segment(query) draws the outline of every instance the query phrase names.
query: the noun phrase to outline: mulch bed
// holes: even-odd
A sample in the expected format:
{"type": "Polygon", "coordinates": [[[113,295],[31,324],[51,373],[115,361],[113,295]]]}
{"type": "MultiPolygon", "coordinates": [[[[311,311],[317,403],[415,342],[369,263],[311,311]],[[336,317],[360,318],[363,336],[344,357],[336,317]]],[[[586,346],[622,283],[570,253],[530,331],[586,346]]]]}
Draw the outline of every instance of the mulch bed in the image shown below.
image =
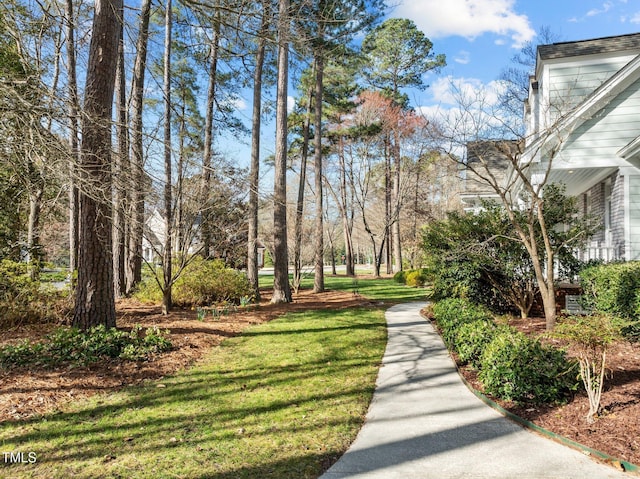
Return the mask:
{"type": "MultiPolygon", "coordinates": [[[[162,378],[195,363],[224,339],[238,334],[250,325],[271,320],[287,312],[311,309],[334,309],[371,305],[371,302],[348,292],[327,292],[319,295],[306,291],[299,292],[290,304],[271,305],[269,293],[265,291],[260,305],[249,310],[242,310],[214,321],[210,316],[198,322],[196,310],[176,309],[167,316],[162,315],[159,307],[142,304],[131,300],[120,301],[118,305],[118,326],[126,328],[139,324],[145,327],[154,325],[170,330],[170,337],[175,349],[145,362],[104,361],[87,367],[66,367],[53,370],[21,369],[0,372],[0,422],[24,419],[60,409],[71,400],[79,400],[99,393],[117,390],[125,386],[162,378]]],[[[505,409],[550,431],[633,464],[640,465],[640,344],[619,343],[608,354],[608,376],[601,403],[603,412],[592,425],[587,424],[588,401],[585,394],[578,394],[565,406],[524,406],[497,400],[505,409]]],[[[1,345],[25,338],[36,340],[54,328],[54,325],[33,325],[2,332],[1,345]]],[[[543,318],[523,319],[512,319],[511,324],[524,332],[534,335],[542,333],[545,327],[543,318]]],[[[461,367],[461,372],[472,385],[481,391],[481,387],[472,370],[461,367]]]]}
{"type": "MultiPolygon", "coordinates": [[[[89,397],[97,393],[114,391],[126,386],[159,379],[183,369],[199,360],[208,352],[226,338],[237,335],[249,326],[269,321],[286,313],[311,309],[337,309],[370,304],[370,302],[349,292],[328,292],[314,295],[309,291],[301,291],[294,296],[294,303],[270,305],[270,292],[264,291],[259,306],[239,310],[215,320],[209,315],[202,321],[197,320],[197,310],[174,308],[169,315],[163,316],[159,306],[140,303],[133,300],[120,300],[117,306],[117,326],[124,329],[139,325],[144,327],[157,326],[162,329],[169,329],[173,350],[143,362],[136,362],[115,360],[103,361],[84,367],[75,366],[63,367],[50,370],[32,368],[26,369],[0,370],[0,422],[23,419],[61,409],[70,401],[89,397]]],[[[12,343],[25,339],[36,341],[55,328],[57,325],[28,325],[1,332],[0,345],[12,343]]]]}
{"type": "MultiPolygon", "coordinates": [[[[586,418],[589,408],[586,393],[577,394],[568,404],[560,406],[533,406],[521,405],[491,398],[504,408],[520,417],[552,432],[614,457],[640,466],[640,343],[621,342],[613,346],[607,353],[607,377],[601,400],[602,411],[593,424],[588,424],[586,418]]],[[[514,319],[508,323],[525,333],[535,336],[545,332],[545,318],[514,319]]],[[[459,367],[460,372],[475,389],[482,392],[482,386],[477,379],[475,371],[467,367],[459,367]]],[[[568,355],[572,354],[569,348],[568,355]]]]}

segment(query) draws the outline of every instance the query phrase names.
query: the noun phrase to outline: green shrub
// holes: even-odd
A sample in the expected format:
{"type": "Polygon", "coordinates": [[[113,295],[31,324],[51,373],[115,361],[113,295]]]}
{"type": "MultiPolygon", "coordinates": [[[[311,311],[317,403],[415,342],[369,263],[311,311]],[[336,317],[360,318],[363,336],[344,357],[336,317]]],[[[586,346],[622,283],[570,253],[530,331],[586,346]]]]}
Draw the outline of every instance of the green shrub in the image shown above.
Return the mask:
{"type": "Polygon", "coordinates": [[[59,321],[71,311],[72,299],[70,291],[58,291],[51,287],[45,287],[40,282],[31,280],[28,274],[26,264],[2,259],[0,263],[0,328],[6,328],[22,324],[49,321],[59,321]]]}
{"type": "Polygon", "coordinates": [[[580,368],[580,375],[589,400],[589,412],[586,417],[588,423],[592,423],[600,408],[600,402],[604,384],[607,351],[612,344],[622,338],[621,332],[624,322],[617,318],[603,314],[572,316],[560,320],[551,335],[567,341],[576,349],[580,368]]]}
{"type": "Polygon", "coordinates": [[[623,327],[621,331],[624,338],[631,341],[640,341],[640,320],[631,320],[627,325],[623,327]]]}
{"type": "Polygon", "coordinates": [[[584,269],[580,274],[580,279],[585,305],[597,311],[627,318],[640,319],[640,262],[629,262],[627,263],[612,263],[595,266],[584,269]]]}
{"type": "Polygon", "coordinates": [[[161,331],[156,327],[148,328],[143,335],[141,326],[136,326],[129,332],[112,328],[108,329],[103,326],[99,326],[86,331],[82,331],[76,328],[59,328],[46,336],[44,341],[32,343],[25,340],[14,345],[8,345],[0,348],[0,367],[5,368],[25,366],[33,366],[54,367],[68,363],[82,365],[89,364],[105,358],[116,358],[139,361],[147,359],[154,354],[170,350],[172,346],[168,336],[168,331],[161,331]]]}
{"type": "Polygon", "coordinates": [[[480,358],[485,348],[492,340],[499,330],[493,322],[481,319],[477,319],[467,323],[461,324],[457,329],[454,340],[459,360],[464,364],[470,364],[475,368],[480,368],[480,358]]]}
{"type": "Polygon", "coordinates": [[[394,280],[395,281],[401,284],[405,284],[406,282],[406,272],[404,269],[403,271],[399,271],[396,273],[395,273],[393,278],[394,280]]]}
{"type": "Polygon", "coordinates": [[[421,270],[412,270],[406,273],[405,280],[405,285],[413,287],[419,287],[424,286],[427,278],[426,277],[421,270]]]}
{"type": "Polygon", "coordinates": [[[449,298],[436,303],[433,308],[433,314],[436,321],[441,330],[443,339],[449,348],[457,349],[455,341],[458,328],[464,324],[479,320],[484,321],[490,321],[491,317],[489,313],[485,308],[475,305],[467,300],[459,298],[449,298]]]}
{"type": "Polygon", "coordinates": [[[501,314],[513,311],[513,306],[503,298],[497,290],[491,286],[478,267],[470,261],[441,261],[438,266],[430,269],[433,285],[432,298],[436,301],[448,298],[463,298],[486,307],[491,311],[497,314],[501,314]]]}
{"type": "Polygon", "coordinates": [[[511,329],[502,329],[485,348],[480,358],[480,370],[479,377],[487,393],[502,399],[528,403],[551,403],[564,401],[572,391],[577,390],[578,384],[576,362],[568,360],[564,351],[544,345],[538,341],[511,329]]]}
{"type": "MultiPolygon", "coordinates": [[[[223,302],[239,304],[242,298],[253,298],[253,291],[245,274],[239,271],[226,267],[222,261],[216,260],[207,260],[197,257],[189,263],[173,286],[172,297],[174,304],[181,306],[203,306],[223,302]]],[[[151,277],[146,279],[138,288],[135,294],[136,298],[142,301],[158,302],[162,300],[162,294],[155,278],[151,277]]]]}
{"type": "Polygon", "coordinates": [[[595,311],[623,318],[629,321],[628,325],[623,328],[622,332],[625,338],[636,341],[640,339],[640,262],[628,262],[626,263],[616,263],[602,264],[586,268],[580,274],[580,281],[583,292],[583,300],[586,307],[595,311]]]}

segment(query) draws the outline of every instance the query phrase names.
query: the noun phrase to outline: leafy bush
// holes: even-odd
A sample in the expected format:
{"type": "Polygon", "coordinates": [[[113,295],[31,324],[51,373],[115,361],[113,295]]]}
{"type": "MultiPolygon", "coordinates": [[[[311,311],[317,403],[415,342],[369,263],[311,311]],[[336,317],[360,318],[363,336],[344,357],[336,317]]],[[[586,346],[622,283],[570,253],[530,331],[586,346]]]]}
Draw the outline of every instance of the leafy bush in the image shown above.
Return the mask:
{"type": "Polygon", "coordinates": [[[489,313],[485,308],[475,305],[467,300],[459,298],[449,298],[436,303],[433,308],[433,315],[441,330],[443,339],[449,348],[456,349],[456,338],[457,330],[464,324],[476,321],[490,321],[491,317],[489,313]]]}
{"type": "Polygon", "coordinates": [[[588,423],[592,423],[595,415],[599,412],[601,396],[605,380],[606,353],[610,345],[621,338],[621,330],[624,323],[618,319],[605,315],[597,315],[572,316],[564,319],[556,325],[553,336],[569,341],[576,349],[578,353],[578,360],[580,367],[580,375],[589,400],[589,411],[586,417],[588,423]]]}
{"type": "Polygon", "coordinates": [[[0,263],[0,328],[6,328],[20,324],[50,321],[58,321],[70,311],[72,304],[70,291],[57,291],[50,287],[44,287],[40,282],[31,280],[28,274],[26,264],[2,259],[0,263]]]}
{"type": "Polygon", "coordinates": [[[580,281],[586,306],[600,312],[607,313],[626,318],[640,319],[640,262],[629,262],[625,263],[612,263],[594,266],[582,270],[580,274],[580,281]]]}
{"type": "Polygon", "coordinates": [[[0,367],[5,368],[25,366],[36,366],[53,367],[68,363],[83,365],[89,364],[105,358],[118,358],[126,360],[145,360],[154,354],[170,350],[172,346],[168,336],[169,332],[160,330],[156,327],[148,328],[143,335],[141,326],[137,326],[128,332],[112,328],[108,329],[103,326],[99,326],[86,331],[82,331],[76,328],[59,328],[46,336],[44,341],[32,343],[25,340],[14,345],[8,345],[0,348],[0,367]]]}
{"type": "MultiPolygon", "coordinates": [[[[253,298],[253,291],[245,273],[226,267],[222,261],[216,260],[205,260],[199,257],[193,259],[184,270],[173,286],[172,296],[174,304],[185,306],[203,306],[223,302],[239,304],[242,298],[253,298]]],[[[135,297],[140,300],[158,302],[163,298],[155,278],[149,277],[141,284],[135,293],[135,297]]]]}
{"type": "Polygon", "coordinates": [[[631,340],[640,340],[640,262],[628,262],[626,263],[613,263],[597,265],[584,269],[580,274],[580,281],[583,292],[583,299],[585,306],[598,312],[620,317],[629,321],[622,331],[624,337],[631,340]]]}
{"type": "Polygon", "coordinates": [[[406,273],[405,282],[407,286],[415,287],[419,287],[424,286],[427,279],[425,275],[423,274],[422,270],[413,270],[406,273]]]}
{"type": "Polygon", "coordinates": [[[477,319],[460,325],[457,329],[454,340],[459,360],[464,364],[468,363],[476,368],[480,368],[480,358],[485,348],[492,340],[499,330],[493,322],[481,319],[477,319]]]}
{"type": "Polygon", "coordinates": [[[622,329],[621,331],[624,338],[630,341],[640,341],[640,320],[632,320],[627,323],[622,329]]]}
{"type": "Polygon", "coordinates": [[[395,281],[401,284],[405,284],[406,282],[406,273],[408,273],[404,270],[396,272],[393,277],[394,281],[395,281]]]}
{"type": "Polygon", "coordinates": [[[482,382],[486,392],[501,399],[532,403],[551,403],[564,401],[570,393],[578,387],[575,361],[569,361],[564,351],[544,345],[538,341],[511,329],[502,329],[486,347],[480,358],[480,369],[479,378],[482,382]]]}

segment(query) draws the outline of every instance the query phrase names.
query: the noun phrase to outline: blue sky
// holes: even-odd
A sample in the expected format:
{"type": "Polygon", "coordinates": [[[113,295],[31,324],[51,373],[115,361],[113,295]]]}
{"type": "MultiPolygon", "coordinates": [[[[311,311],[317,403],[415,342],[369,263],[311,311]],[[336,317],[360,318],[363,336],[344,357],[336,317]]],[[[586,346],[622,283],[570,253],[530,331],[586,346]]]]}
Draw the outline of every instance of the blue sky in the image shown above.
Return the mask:
{"type": "Polygon", "coordinates": [[[392,10],[390,17],[411,18],[434,44],[433,52],[446,54],[448,66],[437,75],[429,75],[426,80],[431,87],[424,92],[413,93],[412,104],[417,107],[446,107],[449,100],[449,86],[453,82],[476,87],[489,84],[496,79],[504,68],[509,66],[511,59],[527,41],[536,42],[536,33],[542,26],[546,26],[563,41],[570,41],[632,33],[640,31],[640,0],[400,0],[400,4],[392,10]]]}
{"type": "MultiPolygon", "coordinates": [[[[536,33],[543,26],[548,27],[562,42],[640,32],[640,0],[389,0],[396,3],[396,7],[390,10],[389,17],[411,18],[433,43],[433,52],[446,54],[448,64],[439,74],[427,74],[426,81],[430,86],[424,91],[409,91],[411,105],[429,115],[430,111],[443,111],[454,106],[450,90],[452,83],[462,90],[466,87],[474,90],[486,86],[491,90],[491,83],[497,79],[504,68],[509,66],[512,58],[527,41],[537,42],[536,33]]],[[[249,165],[249,137],[242,141],[222,137],[218,145],[222,153],[242,166],[249,165]]],[[[266,122],[262,137],[262,159],[273,153],[273,139],[272,122],[266,122]]],[[[239,114],[249,125],[251,112],[248,99],[239,102],[239,114]]],[[[263,167],[263,174],[269,175],[268,169],[263,167]]]]}

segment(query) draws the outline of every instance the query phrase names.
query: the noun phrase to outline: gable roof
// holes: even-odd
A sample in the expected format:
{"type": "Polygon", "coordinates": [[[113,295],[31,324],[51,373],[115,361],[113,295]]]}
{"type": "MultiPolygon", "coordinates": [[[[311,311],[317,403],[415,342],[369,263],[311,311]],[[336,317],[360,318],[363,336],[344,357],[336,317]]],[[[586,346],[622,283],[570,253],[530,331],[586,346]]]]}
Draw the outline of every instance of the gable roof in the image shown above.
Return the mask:
{"type": "MultiPolygon", "coordinates": [[[[591,118],[628,87],[640,78],[640,54],[639,54],[602,84],[559,120],[549,133],[549,135],[542,135],[536,138],[531,144],[527,145],[525,152],[527,156],[536,151],[544,144],[557,139],[564,133],[568,131],[576,128],[586,121],[591,118]]],[[[640,33],[638,36],[640,42],[640,33]]]]}
{"type": "Polygon", "coordinates": [[[538,58],[541,60],[547,60],[589,55],[619,52],[623,52],[629,50],[636,50],[640,48],[640,33],[631,34],[568,42],[561,42],[545,45],[538,46],[538,58]]]}
{"type": "Polygon", "coordinates": [[[482,140],[467,143],[466,173],[463,190],[461,194],[462,197],[493,197],[498,195],[488,179],[502,187],[506,181],[508,173],[512,164],[511,159],[521,147],[519,140],[482,140]]]}

